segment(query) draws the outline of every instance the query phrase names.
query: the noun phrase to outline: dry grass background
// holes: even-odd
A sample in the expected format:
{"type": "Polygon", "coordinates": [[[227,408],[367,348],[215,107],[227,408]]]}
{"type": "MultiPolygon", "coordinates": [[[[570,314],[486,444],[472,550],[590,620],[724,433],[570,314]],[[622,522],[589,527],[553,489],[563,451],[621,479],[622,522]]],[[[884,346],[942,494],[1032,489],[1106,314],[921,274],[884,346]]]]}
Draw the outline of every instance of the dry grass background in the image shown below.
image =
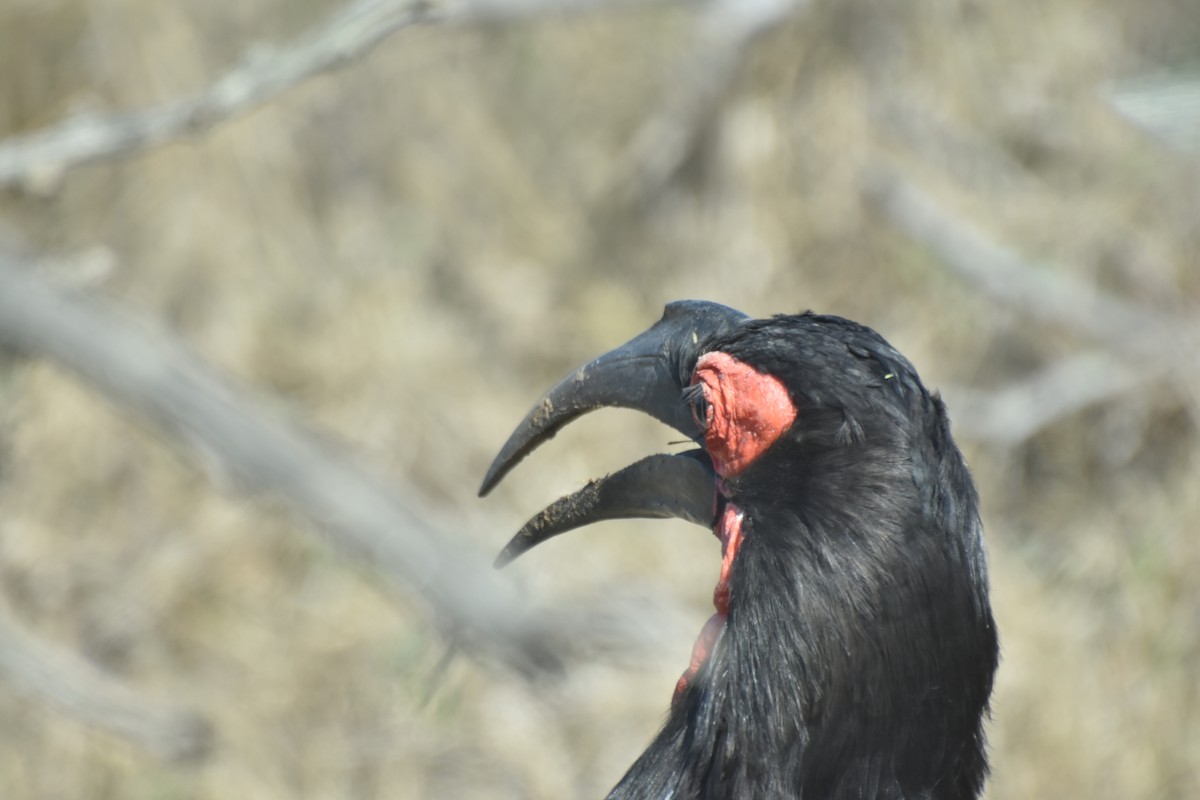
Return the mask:
{"type": "MultiPolygon", "coordinates": [[[[1159,313],[1194,317],[1200,290],[1200,167],[1121,122],[1100,98],[1101,86],[1200,53],[1200,12],[1189,2],[828,0],[773,31],[754,46],[681,173],[661,192],[621,208],[608,192],[632,137],[671,95],[695,16],[677,7],[401,32],[372,53],[194,141],[71,172],[59,186],[0,194],[0,224],[55,260],[47,270],[179,333],[197,352],[415,490],[485,549],[496,549],[529,514],[584,480],[666,446],[673,433],[631,413],[603,412],[583,420],[529,460],[486,502],[474,495],[489,458],[538,393],[575,365],[643,330],[672,298],[713,298],[757,315],[811,308],[852,317],[879,329],[920,367],[928,384],[996,390],[1094,344],[966,285],[863,200],[865,169],[897,168],[964,218],[1025,254],[1159,313]]],[[[530,682],[498,666],[460,658],[441,666],[442,645],[409,598],[394,599],[366,569],[336,557],[281,507],[228,495],[168,447],[52,365],[10,357],[0,365],[0,592],[22,623],[150,693],[199,707],[216,725],[212,755],[194,764],[167,764],[0,685],[0,797],[17,798],[552,798],[601,796],[651,738],[703,619],[718,566],[714,543],[683,523],[616,523],[555,542],[511,569],[536,606],[589,595],[683,610],[677,635],[623,663],[574,664],[562,679],[530,682]]],[[[1104,401],[1009,446],[961,436],[982,491],[1004,656],[994,705],[992,798],[1192,798],[1200,796],[1200,487],[1195,394],[1161,380],[1104,401]]],[[[332,3],[11,0],[0,6],[0,136],[36,130],[80,110],[138,109],[203,87],[258,39],[282,42],[326,15],[332,3]]],[[[1200,357],[1181,346],[1177,373],[1195,373],[1200,357]]]]}

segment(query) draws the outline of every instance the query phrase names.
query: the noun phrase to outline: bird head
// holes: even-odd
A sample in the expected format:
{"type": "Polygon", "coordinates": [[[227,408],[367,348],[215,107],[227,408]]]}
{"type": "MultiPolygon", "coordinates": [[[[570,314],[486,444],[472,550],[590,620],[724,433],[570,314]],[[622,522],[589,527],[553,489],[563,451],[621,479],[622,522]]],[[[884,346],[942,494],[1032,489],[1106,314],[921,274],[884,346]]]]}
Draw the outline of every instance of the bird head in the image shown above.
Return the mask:
{"type": "Polygon", "coordinates": [[[996,639],[987,597],[986,567],[974,486],[950,434],[942,402],[925,390],[911,364],[873,330],[842,318],[808,313],[757,320],[715,302],[672,302],[654,327],[581,367],[546,393],[511,434],[486,474],[480,493],[485,495],[525,456],[576,417],[600,407],[617,406],[646,411],[699,445],[684,453],[652,455],[554,502],[527,522],[496,558],[499,567],[555,535],[605,519],[676,516],[710,529],[722,544],[722,562],[713,600],[715,612],[698,639],[662,732],[611,796],[632,796],[914,796],[937,785],[962,789],[929,796],[974,797],[986,769],[981,728],[996,663],[996,639]]]}

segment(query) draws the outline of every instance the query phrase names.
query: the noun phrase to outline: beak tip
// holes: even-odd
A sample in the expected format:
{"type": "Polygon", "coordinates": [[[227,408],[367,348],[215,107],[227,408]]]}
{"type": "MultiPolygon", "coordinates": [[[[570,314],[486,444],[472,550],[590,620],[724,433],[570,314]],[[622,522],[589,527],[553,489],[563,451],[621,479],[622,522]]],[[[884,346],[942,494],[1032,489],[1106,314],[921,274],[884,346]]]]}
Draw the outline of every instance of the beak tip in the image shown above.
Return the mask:
{"type": "Polygon", "coordinates": [[[532,546],[523,538],[521,533],[516,534],[497,555],[493,562],[494,569],[501,569],[512,563],[518,557],[532,546]]]}
{"type": "Polygon", "coordinates": [[[511,467],[511,460],[505,457],[505,453],[503,449],[489,467],[482,481],[478,491],[478,496],[482,498],[488,495],[499,483],[505,476],[511,467]]]}

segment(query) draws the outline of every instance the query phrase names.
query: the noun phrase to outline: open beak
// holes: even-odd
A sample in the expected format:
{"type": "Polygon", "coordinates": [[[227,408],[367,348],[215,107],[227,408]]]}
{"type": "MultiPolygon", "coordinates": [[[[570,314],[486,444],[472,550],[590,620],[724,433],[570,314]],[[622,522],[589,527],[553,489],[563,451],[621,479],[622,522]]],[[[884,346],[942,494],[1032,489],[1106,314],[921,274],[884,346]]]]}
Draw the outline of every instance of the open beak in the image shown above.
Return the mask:
{"type": "MultiPolygon", "coordinates": [[[[574,418],[601,407],[623,407],[644,411],[696,441],[703,435],[683,397],[698,359],[716,338],[731,332],[744,323],[747,315],[722,305],[703,301],[679,301],[667,305],[662,318],[651,329],[578,369],[545,394],[521,422],[498,453],[482,483],[480,496],[487,494],[522,459],[574,418]]],[[[637,517],[680,518],[711,528],[716,512],[716,476],[708,456],[702,449],[676,455],[652,455],[556,501],[529,521],[502,551],[496,563],[501,567],[534,546],[560,533],[602,520],[637,517]]]]}

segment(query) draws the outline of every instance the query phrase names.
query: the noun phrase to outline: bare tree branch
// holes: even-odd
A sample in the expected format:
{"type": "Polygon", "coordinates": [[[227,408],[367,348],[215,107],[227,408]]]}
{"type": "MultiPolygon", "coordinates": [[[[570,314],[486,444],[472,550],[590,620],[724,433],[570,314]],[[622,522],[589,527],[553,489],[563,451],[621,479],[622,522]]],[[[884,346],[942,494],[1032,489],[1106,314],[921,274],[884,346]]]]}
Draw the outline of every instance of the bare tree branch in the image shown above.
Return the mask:
{"type": "Polygon", "coordinates": [[[1138,370],[1105,352],[1093,352],[1067,358],[1030,376],[998,389],[982,389],[944,385],[942,391],[952,409],[955,429],[967,437],[990,442],[1007,447],[1019,445],[1045,428],[1090,406],[1132,390],[1162,376],[1151,370],[1138,370]]]}
{"type": "Polygon", "coordinates": [[[614,190],[623,206],[654,196],[676,176],[694,150],[701,135],[738,73],[752,44],[759,36],[787,19],[808,4],[808,0],[711,0],[698,18],[692,45],[676,69],[676,78],[671,82],[656,113],[645,121],[633,138],[623,162],[629,166],[616,178],[614,190]]]}
{"type": "Polygon", "coordinates": [[[368,562],[400,586],[426,600],[442,630],[469,651],[493,655],[526,672],[557,668],[561,656],[621,646],[609,633],[622,625],[637,639],[643,621],[603,619],[613,610],[572,608],[535,616],[526,613],[509,584],[493,571],[487,559],[455,542],[413,510],[417,505],[382,479],[265,410],[262,403],[206,366],[165,332],[140,329],[105,307],[54,288],[35,277],[16,255],[0,247],[0,340],[24,352],[43,356],[74,372],[139,421],[147,420],[223,479],[247,491],[269,493],[281,498],[327,533],[335,547],[368,562]]]}
{"type": "Polygon", "coordinates": [[[1014,157],[982,138],[965,133],[947,119],[934,102],[928,101],[910,87],[903,88],[887,81],[886,90],[869,92],[869,109],[871,121],[879,129],[888,132],[923,162],[937,168],[978,191],[994,195],[998,191],[1035,191],[1040,189],[1038,182],[1014,157]]]}
{"type": "Polygon", "coordinates": [[[127,112],[95,117],[81,115],[54,128],[0,143],[0,187],[28,183],[42,187],[55,185],[66,171],[77,166],[134,152],[205,132],[218,123],[243,115],[314,75],[361,56],[398,29],[436,18],[429,3],[391,0],[357,0],[288,48],[276,50],[260,45],[250,48],[238,65],[197,94],[137,112],[127,112]]]}
{"type": "Polygon", "coordinates": [[[1189,400],[1193,415],[1200,415],[1200,387],[1192,370],[1178,370],[1178,354],[1200,351],[1200,326],[1149,310],[1111,294],[1060,269],[1034,264],[986,235],[944,207],[917,186],[894,172],[878,168],[864,180],[864,195],[896,225],[928,248],[947,266],[988,295],[1047,322],[1078,331],[1106,347],[1112,354],[1080,356],[1053,366],[1002,391],[957,390],[965,402],[964,417],[976,416],[964,426],[992,440],[1016,444],[1041,428],[1084,407],[1159,379],[1170,379],[1189,400]]]}
{"type": "Polygon", "coordinates": [[[44,191],[55,187],[67,171],[82,165],[126,155],[201,134],[219,124],[247,114],[316,75],[363,56],[395,32],[417,24],[505,20],[553,12],[577,12],[605,6],[634,4],[637,0],[444,0],[355,0],[284,49],[258,44],[242,55],[241,62],[199,93],[139,111],[76,117],[57,126],[0,143],[0,187],[23,186],[44,191]]]}
{"type": "Polygon", "coordinates": [[[174,760],[191,760],[203,758],[211,748],[212,730],[210,723],[195,712],[163,704],[144,695],[101,671],[77,655],[42,642],[9,619],[4,604],[0,603],[0,674],[11,684],[50,703],[71,716],[120,736],[162,758],[174,760]]]}
{"type": "Polygon", "coordinates": [[[1060,269],[1034,263],[988,237],[963,218],[958,217],[910,181],[891,171],[877,170],[865,181],[865,195],[897,226],[932,250],[944,264],[989,295],[1053,324],[1070,327],[1119,352],[1135,357],[1161,357],[1164,341],[1197,340],[1198,330],[1115,296],[1060,269]]]}
{"type": "Polygon", "coordinates": [[[1117,114],[1158,141],[1182,153],[1195,157],[1200,155],[1200,73],[1161,73],[1142,75],[1107,87],[1100,93],[1117,114]]]}
{"type": "Polygon", "coordinates": [[[443,19],[455,22],[506,22],[535,17],[603,11],[629,7],[641,7],[652,5],[678,4],[680,0],[446,0],[443,6],[443,19]]]}

